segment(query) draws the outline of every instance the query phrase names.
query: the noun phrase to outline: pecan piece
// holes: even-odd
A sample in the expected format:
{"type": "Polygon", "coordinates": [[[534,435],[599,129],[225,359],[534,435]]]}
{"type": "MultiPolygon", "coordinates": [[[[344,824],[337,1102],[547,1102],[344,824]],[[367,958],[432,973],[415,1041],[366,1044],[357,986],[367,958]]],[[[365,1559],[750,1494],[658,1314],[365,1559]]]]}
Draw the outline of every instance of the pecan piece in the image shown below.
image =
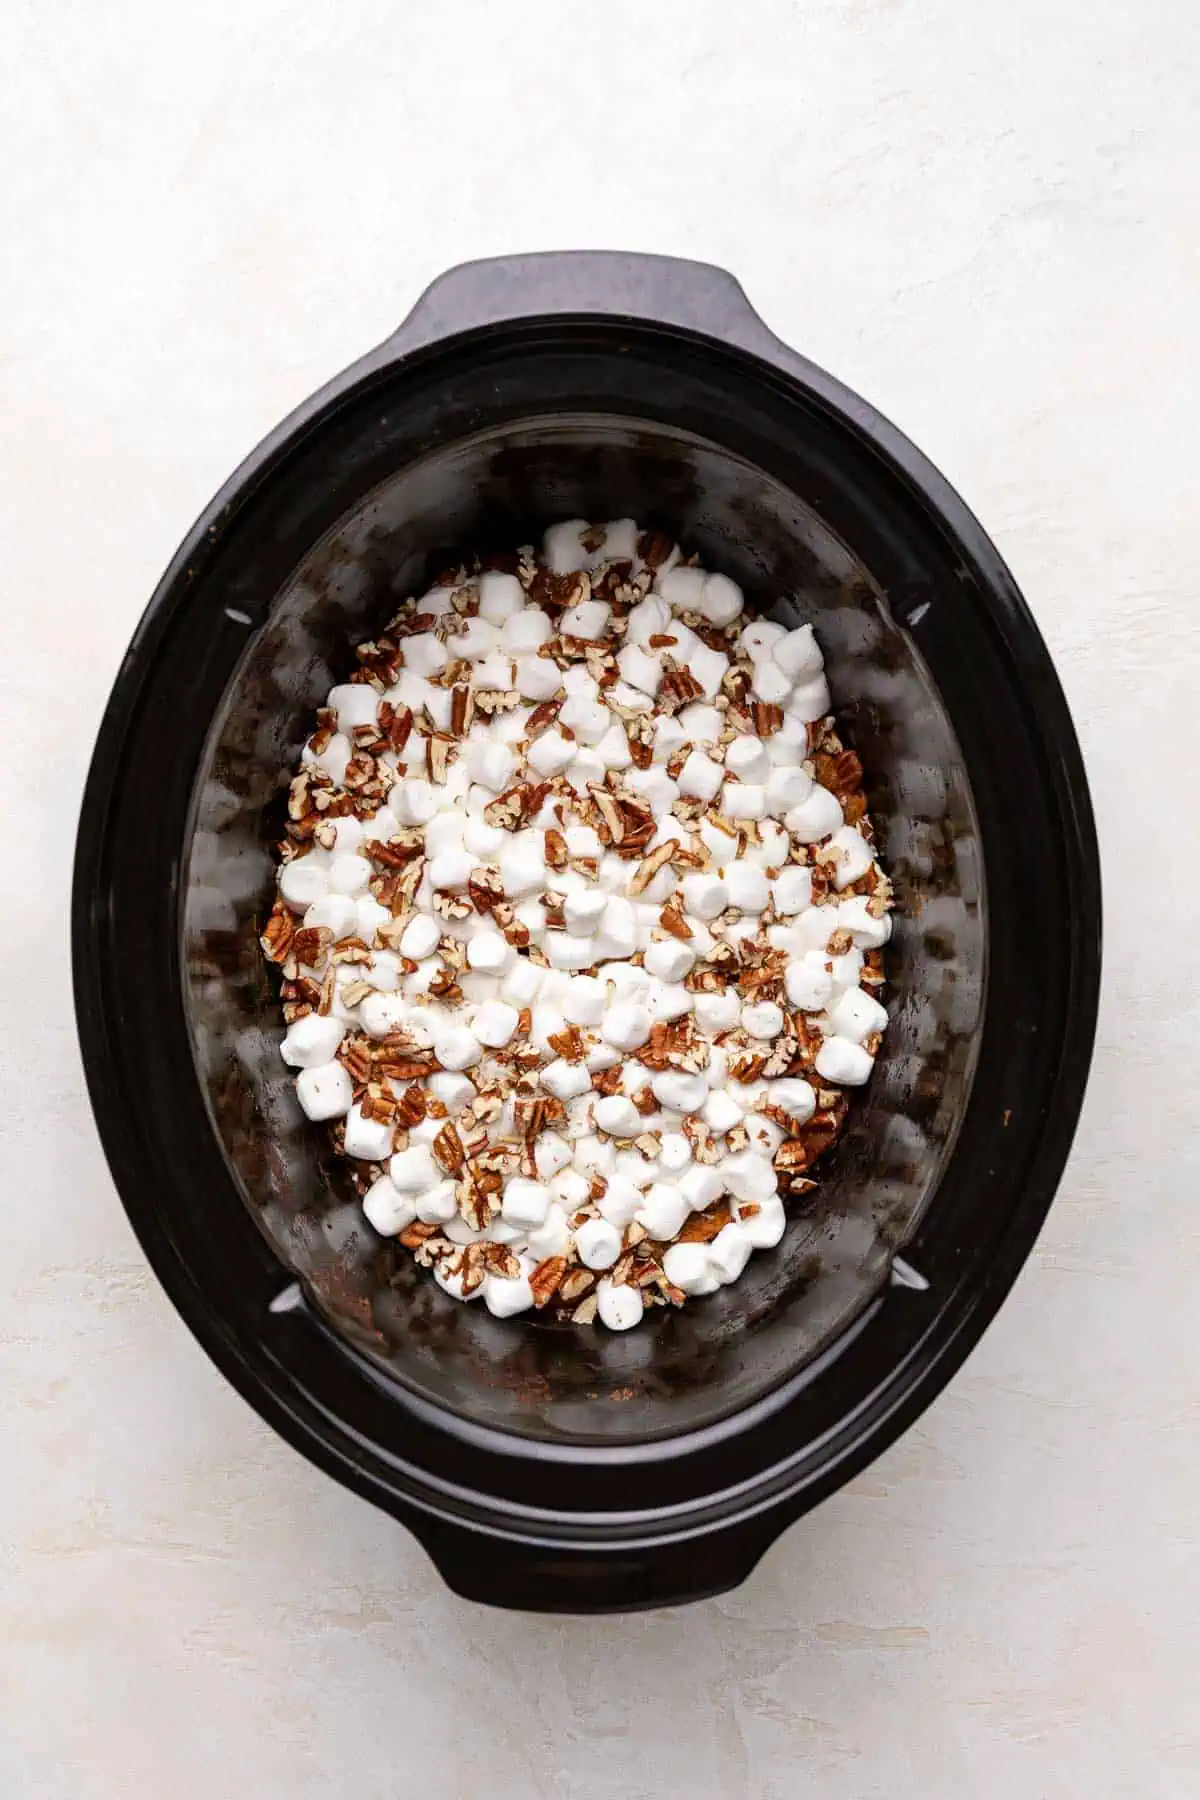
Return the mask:
{"type": "Polygon", "coordinates": [[[535,1307],[541,1309],[551,1300],[558,1291],[565,1277],[567,1269],[566,1257],[561,1256],[551,1256],[540,1262],[530,1277],[530,1285],[533,1293],[535,1307]]]}

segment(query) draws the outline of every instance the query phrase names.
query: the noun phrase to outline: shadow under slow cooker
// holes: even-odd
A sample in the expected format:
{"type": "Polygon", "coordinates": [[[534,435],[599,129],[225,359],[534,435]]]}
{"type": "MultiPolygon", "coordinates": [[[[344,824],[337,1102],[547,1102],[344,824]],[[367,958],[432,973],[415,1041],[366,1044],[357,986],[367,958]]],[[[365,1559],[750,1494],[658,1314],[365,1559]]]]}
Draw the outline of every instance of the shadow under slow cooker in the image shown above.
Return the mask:
{"type": "MultiPolygon", "coordinates": [[[[683,428],[610,411],[518,415],[419,455],[380,481],[315,541],[276,593],[257,597],[264,619],[216,714],[195,785],[182,914],[184,991],[193,1048],[211,1117],[246,1204],[309,1300],[378,1376],[494,1429],[560,1442],[616,1443],[697,1429],[777,1391],[866,1313],[890,1281],[922,1281],[897,1255],[933,1193],[967,1105],[982,1024],[988,939],[982,853],[972,792],[949,712],[902,619],[907,598],[877,521],[838,536],[805,497],[820,482],[818,428],[802,473],[768,437],[739,453],[683,428]],[[882,859],[896,886],[895,932],[887,954],[889,1026],[871,1084],[854,1099],[846,1134],[818,1167],[819,1187],[794,1214],[779,1250],[755,1255],[739,1282],[707,1299],[651,1313],[633,1333],[492,1318],[483,1307],[458,1304],[365,1222],[343,1166],[300,1112],[278,1047],[282,1032],[277,996],[257,939],[273,896],[272,839],[280,835],[284,787],[329,686],[349,673],[353,644],[381,628],[399,601],[460,555],[538,541],[546,523],[576,515],[595,520],[627,516],[665,529],[744,586],[748,607],[789,624],[813,621],[824,649],[840,727],[861,756],[882,859]]],[[[930,566],[913,592],[953,586],[953,570],[930,566]]]]}

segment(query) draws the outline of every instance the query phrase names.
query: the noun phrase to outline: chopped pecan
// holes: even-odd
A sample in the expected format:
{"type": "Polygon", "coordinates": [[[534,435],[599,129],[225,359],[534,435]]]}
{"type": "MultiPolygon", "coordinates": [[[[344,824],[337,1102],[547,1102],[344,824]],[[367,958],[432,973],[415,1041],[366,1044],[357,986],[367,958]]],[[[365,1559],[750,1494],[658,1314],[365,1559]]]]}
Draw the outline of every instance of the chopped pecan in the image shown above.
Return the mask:
{"type": "Polygon", "coordinates": [[[551,1256],[539,1263],[530,1277],[530,1286],[533,1294],[535,1308],[542,1309],[558,1291],[565,1277],[568,1265],[565,1256],[551,1256]]]}
{"type": "Polygon", "coordinates": [[[669,839],[645,856],[629,881],[628,890],[631,895],[637,895],[643,892],[661,869],[671,862],[677,848],[676,840],[669,839]]]}
{"type": "Polygon", "coordinates": [[[295,918],[282,899],[277,899],[260,938],[261,947],[269,961],[280,964],[288,960],[296,930],[295,918]]]}

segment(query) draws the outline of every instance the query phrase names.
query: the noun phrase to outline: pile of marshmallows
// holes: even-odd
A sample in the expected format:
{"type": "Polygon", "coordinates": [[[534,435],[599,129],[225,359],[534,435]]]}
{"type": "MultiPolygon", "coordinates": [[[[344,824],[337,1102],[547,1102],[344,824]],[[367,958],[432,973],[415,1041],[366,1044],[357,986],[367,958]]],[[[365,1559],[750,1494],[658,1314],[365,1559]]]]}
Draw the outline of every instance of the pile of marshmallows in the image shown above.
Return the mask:
{"type": "MultiPolygon", "coordinates": [[[[777,1245],[786,1223],[773,1160],[785,1134],[763,1105],[803,1125],[817,1104],[806,1079],[731,1080],[730,1046],[770,1049],[789,1023],[777,1001],[695,990],[686,979],[720,945],[758,937],[787,952],[786,998],[821,1030],[814,1071],[824,1084],[865,1083],[886,1013],[861,984],[864,951],[886,942],[891,920],[841,891],[875,868],[873,848],[807,766],[810,726],[829,714],[829,695],[813,630],[742,619],[743,595],[733,580],[681,562],[678,549],[648,567],[632,520],[597,528],[572,520],[546,532],[541,567],[556,576],[589,571],[582,599],[555,618],[528,598],[537,563],[527,551],[519,575],[492,570],[434,589],[401,611],[429,616],[430,628],[401,638],[404,665],[389,689],[358,680],[330,691],[336,731],[308,744],[302,762],[341,786],[359,727],[375,727],[383,700],[414,715],[411,738],[390,760],[396,779],[374,815],[337,817],[329,843],[282,863],[278,893],[301,922],[371,946],[371,960],[339,964],[330,1010],[297,1018],[281,1044],[309,1119],[344,1122],[344,1155],[383,1167],[362,1203],[372,1226],[391,1237],[417,1221],[437,1227],[445,1250],[431,1265],[442,1288],[507,1317],[535,1305],[536,1271],[552,1256],[599,1273],[593,1310],[609,1328],[627,1329],[643,1316],[643,1289],[607,1278],[630,1241],[654,1240],[667,1280],[680,1295],[704,1295],[740,1276],[752,1251],[777,1245]],[[462,1115],[481,1090],[512,1089],[510,1054],[519,1046],[539,1053],[534,1080],[562,1109],[534,1145],[536,1176],[510,1174],[495,1219],[481,1232],[460,1216],[455,1183],[430,1149],[446,1119],[462,1115]],[[431,1048],[436,1068],[421,1083],[438,1107],[394,1150],[395,1126],[364,1114],[338,1050],[349,1032],[431,1048]],[[368,888],[377,871],[363,849],[416,827],[423,833],[424,867],[402,934],[383,949],[376,933],[393,917],[368,888]],[[641,860],[629,862],[600,841],[583,798],[599,785],[643,800],[658,823],[641,860]],[[469,664],[474,689],[508,694],[505,708],[476,715],[435,781],[428,740],[451,729],[451,690],[437,678],[456,663],[469,664]],[[635,1057],[657,1024],[691,1016],[705,1066],[649,1072],[635,1057]],[[722,682],[748,658],[751,698],[783,713],[768,736],[729,731],[722,682]],[[487,913],[456,905],[481,867],[493,871],[534,955],[521,951],[487,913]],[[514,1251],[520,1273],[491,1274],[464,1296],[462,1250],[485,1237],[514,1251]],[[484,810],[521,782],[553,785],[538,815],[513,829],[488,821],[484,810]],[[668,862],[638,889],[641,862],[670,838],[707,850],[706,866],[683,874],[668,862]],[[688,1217],[726,1199],[731,1219],[710,1242],[674,1242],[688,1217]],[[815,905],[811,863],[788,861],[793,842],[815,847],[834,883],[815,905]],[[680,707],[661,704],[666,671],[682,665],[701,690],[680,707]],[[614,607],[589,592],[614,562],[623,562],[626,604],[614,607]],[[466,947],[452,1003],[433,998],[453,943],[466,947]],[[583,1055],[567,1061],[549,1042],[573,1025],[583,1037],[583,1055]],[[635,766],[630,727],[653,745],[649,767],[635,766]],[[617,679],[601,686],[593,651],[615,657],[617,679]],[[558,701],[554,723],[529,737],[530,717],[558,701]],[[687,937],[662,929],[665,902],[684,917],[687,937]],[[547,831],[565,844],[567,864],[547,862],[547,831]],[[596,1094],[593,1077],[621,1068],[615,1091],[596,1094]],[[538,652],[569,639],[573,660],[538,652]]],[[[507,1101],[492,1135],[512,1135],[512,1105],[507,1101]]]]}

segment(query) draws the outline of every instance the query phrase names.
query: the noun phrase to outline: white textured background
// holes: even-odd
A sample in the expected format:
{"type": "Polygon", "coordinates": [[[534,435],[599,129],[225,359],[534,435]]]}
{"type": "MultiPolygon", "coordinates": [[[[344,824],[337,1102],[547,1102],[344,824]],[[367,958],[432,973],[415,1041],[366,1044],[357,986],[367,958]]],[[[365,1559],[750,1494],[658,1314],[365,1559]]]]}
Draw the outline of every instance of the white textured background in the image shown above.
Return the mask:
{"type": "Polygon", "coordinates": [[[1200,13],[1192,0],[877,0],[476,3],[8,0],[0,81],[0,479],[5,863],[2,907],[4,1303],[0,1326],[0,1789],[7,1800],[475,1798],[480,1795],[870,1800],[1171,1800],[1200,1792],[1198,1198],[1195,743],[1200,687],[1197,476],[1200,13]],[[156,1290],[114,1198],[85,1103],[69,1008],[65,909],[76,801],[106,692],[138,613],[182,532],[244,451],[310,389],[392,328],[428,279],[458,259],[507,250],[584,244],[689,253],[733,268],[773,327],[895,417],[960,487],[1008,556],[1056,655],[1088,756],[1107,863],[1107,974],[1098,1056],[1073,1163],[1036,1254],[1002,1315],[955,1384],[898,1447],[779,1544],[740,1593],[679,1613],[591,1623],[489,1615],[451,1599],[407,1534],[309,1469],[227,1390],[156,1290]]]}

